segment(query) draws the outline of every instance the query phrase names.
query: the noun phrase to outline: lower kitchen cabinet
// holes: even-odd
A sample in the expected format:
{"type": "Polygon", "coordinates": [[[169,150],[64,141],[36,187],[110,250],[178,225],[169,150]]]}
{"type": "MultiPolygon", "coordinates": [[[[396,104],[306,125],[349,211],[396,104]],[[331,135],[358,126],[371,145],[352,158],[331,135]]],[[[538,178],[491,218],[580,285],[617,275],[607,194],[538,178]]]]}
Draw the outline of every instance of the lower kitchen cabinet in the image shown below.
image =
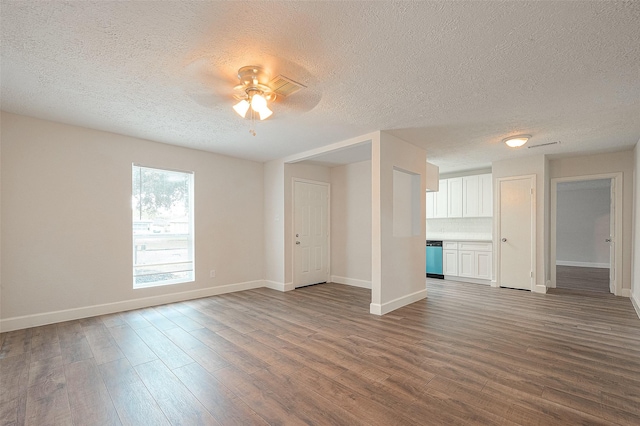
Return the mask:
{"type": "Polygon", "coordinates": [[[443,249],[443,275],[458,276],[458,257],[457,242],[455,249],[443,249]]]}
{"type": "Polygon", "coordinates": [[[492,251],[478,251],[474,252],[475,274],[474,272],[475,278],[491,280],[492,278],[492,251]]]}
{"type": "Polygon", "coordinates": [[[443,244],[443,274],[448,278],[455,280],[466,281],[477,283],[490,284],[492,277],[492,243],[488,242],[463,242],[445,241],[443,244]]]}
{"type": "Polygon", "coordinates": [[[459,250],[458,255],[458,263],[459,267],[458,276],[464,277],[475,278],[475,259],[474,252],[469,250],[459,250]]]}

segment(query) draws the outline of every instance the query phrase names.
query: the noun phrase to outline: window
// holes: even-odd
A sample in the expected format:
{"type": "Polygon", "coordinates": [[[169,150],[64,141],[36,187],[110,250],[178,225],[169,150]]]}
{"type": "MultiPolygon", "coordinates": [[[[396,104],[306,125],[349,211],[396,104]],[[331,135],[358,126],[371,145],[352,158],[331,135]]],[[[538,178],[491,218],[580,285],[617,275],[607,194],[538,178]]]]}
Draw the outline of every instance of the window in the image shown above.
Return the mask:
{"type": "Polygon", "coordinates": [[[133,246],[133,289],[195,281],[194,264],[193,173],[150,168],[133,164],[132,170],[132,224],[133,246]]]}

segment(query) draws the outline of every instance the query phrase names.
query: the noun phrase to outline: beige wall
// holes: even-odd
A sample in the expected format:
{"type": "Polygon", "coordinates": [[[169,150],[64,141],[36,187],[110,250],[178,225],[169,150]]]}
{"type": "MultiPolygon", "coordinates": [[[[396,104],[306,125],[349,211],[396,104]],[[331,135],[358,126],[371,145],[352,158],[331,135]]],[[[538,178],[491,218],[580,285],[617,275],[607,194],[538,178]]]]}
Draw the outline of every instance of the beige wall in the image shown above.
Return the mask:
{"type": "Polygon", "coordinates": [[[331,168],[331,273],[333,281],[366,287],[371,287],[371,161],[365,161],[331,168]]]}
{"type": "Polygon", "coordinates": [[[634,153],[630,150],[617,152],[557,159],[550,161],[550,178],[556,178],[584,176],[618,172],[622,172],[623,188],[622,201],[623,205],[622,232],[623,236],[622,249],[623,256],[622,263],[622,287],[629,296],[631,285],[631,274],[633,238],[632,231],[634,195],[634,153]]]}
{"type": "Polygon", "coordinates": [[[372,140],[372,302],[370,309],[372,313],[383,314],[421,299],[427,296],[425,272],[425,223],[423,219],[426,215],[425,203],[426,187],[426,151],[381,131],[378,140],[372,140]],[[420,181],[419,190],[417,233],[410,236],[402,236],[394,235],[394,191],[394,168],[419,175],[420,181]]]}
{"type": "Polygon", "coordinates": [[[112,311],[135,306],[173,300],[168,295],[190,292],[173,298],[186,298],[209,294],[223,287],[229,291],[247,286],[263,285],[263,164],[94,130],[35,119],[2,112],[2,205],[1,264],[2,320],[79,308],[85,315],[93,313],[85,308],[97,305],[112,304],[112,311]],[[195,251],[196,281],[191,283],[132,290],[131,205],[131,164],[195,171],[195,251]],[[209,269],[216,269],[216,278],[209,278],[209,269]],[[120,303],[137,299],[133,304],[120,303]]]}
{"type": "Polygon", "coordinates": [[[272,288],[284,291],[285,276],[284,268],[284,164],[281,160],[274,160],[264,164],[264,186],[263,191],[265,203],[264,206],[264,277],[266,281],[266,285],[272,288]]]}

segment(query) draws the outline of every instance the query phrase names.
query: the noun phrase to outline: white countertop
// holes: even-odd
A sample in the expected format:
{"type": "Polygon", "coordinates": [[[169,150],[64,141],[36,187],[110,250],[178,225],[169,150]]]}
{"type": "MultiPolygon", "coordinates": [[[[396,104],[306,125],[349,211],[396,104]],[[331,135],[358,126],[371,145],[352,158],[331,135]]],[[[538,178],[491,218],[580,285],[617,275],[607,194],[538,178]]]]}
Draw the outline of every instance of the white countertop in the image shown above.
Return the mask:
{"type": "Polygon", "coordinates": [[[427,240],[457,241],[480,242],[492,242],[492,234],[466,233],[428,233],[426,237],[427,240]]]}

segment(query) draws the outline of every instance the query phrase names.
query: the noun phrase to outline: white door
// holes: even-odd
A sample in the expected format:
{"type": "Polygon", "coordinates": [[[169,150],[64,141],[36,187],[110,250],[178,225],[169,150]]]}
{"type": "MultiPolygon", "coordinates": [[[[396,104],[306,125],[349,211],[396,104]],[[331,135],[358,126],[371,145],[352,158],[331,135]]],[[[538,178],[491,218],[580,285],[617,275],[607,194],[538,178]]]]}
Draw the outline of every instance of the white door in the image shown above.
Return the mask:
{"type": "Polygon", "coordinates": [[[615,246],[615,218],[616,214],[615,207],[615,180],[611,178],[610,201],[610,224],[609,237],[607,241],[610,247],[609,279],[610,287],[610,292],[615,294],[616,278],[615,246]]]}
{"type": "Polygon", "coordinates": [[[500,246],[499,285],[503,287],[532,290],[533,274],[533,256],[532,249],[534,226],[534,219],[532,211],[533,203],[533,184],[535,177],[526,177],[499,181],[500,197],[499,242],[500,246]]]}
{"type": "Polygon", "coordinates": [[[294,181],[294,286],[299,287],[312,284],[327,282],[329,272],[328,267],[329,241],[328,218],[328,185],[294,181]]]}

